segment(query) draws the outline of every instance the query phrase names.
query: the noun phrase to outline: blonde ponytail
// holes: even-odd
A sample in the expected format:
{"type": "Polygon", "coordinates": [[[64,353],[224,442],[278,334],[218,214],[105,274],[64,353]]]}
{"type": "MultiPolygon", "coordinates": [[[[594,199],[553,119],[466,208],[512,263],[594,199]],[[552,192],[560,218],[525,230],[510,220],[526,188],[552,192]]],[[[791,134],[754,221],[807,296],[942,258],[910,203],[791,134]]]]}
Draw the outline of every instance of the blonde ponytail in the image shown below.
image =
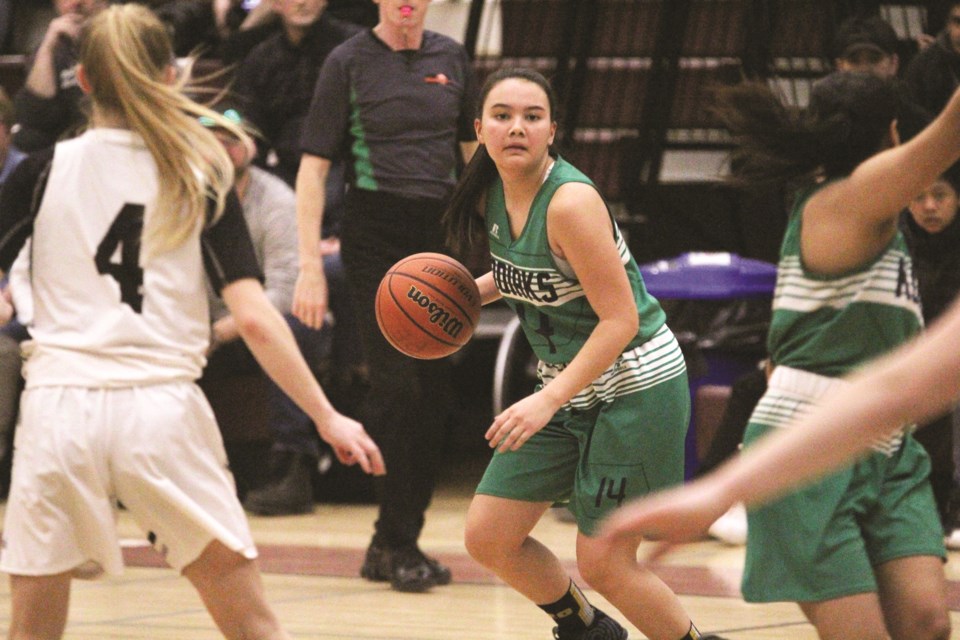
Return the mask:
{"type": "Polygon", "coordinates": [[[133,131],[140,135],[157,165],[159,186],[155,209],[144,231],[142,261],[147,262],[150,257],[181,245],[206,217],[210,201],[215,202],[214,217],[219,216],[233,182],[233,167],[224,148],[212,133],[197,121],[199,116],[205,116],[239,139],[246,140],[247,136],[241,128],[221,115],[189,99],[182,91],[189,78],[189,68],[171,85],[167,75],[175,62],[171,42],[164,26],[150,10],[136,3],[109,7],[90,20],[81,39],[80,61],[83,65],[95,108],[119,118],[133,131]]]}

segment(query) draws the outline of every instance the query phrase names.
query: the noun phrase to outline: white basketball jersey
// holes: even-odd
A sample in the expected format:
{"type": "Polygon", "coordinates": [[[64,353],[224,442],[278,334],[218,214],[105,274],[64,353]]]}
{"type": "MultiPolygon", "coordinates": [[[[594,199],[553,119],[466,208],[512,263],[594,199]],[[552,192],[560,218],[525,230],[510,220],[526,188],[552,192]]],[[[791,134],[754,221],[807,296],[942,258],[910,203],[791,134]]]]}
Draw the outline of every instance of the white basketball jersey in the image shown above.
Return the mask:
{"type": "Polygon", "coordinates": [[[145,265],[140,250],[144,222],[152,216],[158,185],[156,165],[140,137],[131,131],[97,128],[57,145],[34,221],[31,258],[34,315],[25,373],[27,387],[51,385],[122,386],[177,380],[194,380],[200,376],[209,339],[208,313],[199,225],[193,236],[178,248],[158,255],[145,265]]]}

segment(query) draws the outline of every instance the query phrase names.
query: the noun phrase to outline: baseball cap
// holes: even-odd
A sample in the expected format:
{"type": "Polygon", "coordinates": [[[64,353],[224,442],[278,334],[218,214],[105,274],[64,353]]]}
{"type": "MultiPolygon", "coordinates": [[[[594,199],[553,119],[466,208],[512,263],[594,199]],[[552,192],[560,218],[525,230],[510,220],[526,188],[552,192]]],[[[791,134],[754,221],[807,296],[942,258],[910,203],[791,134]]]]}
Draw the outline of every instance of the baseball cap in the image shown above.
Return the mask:
{"type": "MultiPolygon", "coordinates": [[[[239,110],[234,106],[229,106],[220,107],[214,106],[210,108],[219,113],[226,119],[237,126],[244,127],[245,125],[244,120],[239,110]]],[[[205,127],[217,127],[218,123],[212,118],[208,116],[202,115],[197,120],[205,127]]]]}
{"type": "Polygon", "coordinates": [[[834,39],[834,58],[856,61],[866,59],[873,61],[896,54],[898,49],[899,39],[893,27],[882,18],[876,15],[864,17],[855,17],[847,20],[840,25],[834,39]]]}

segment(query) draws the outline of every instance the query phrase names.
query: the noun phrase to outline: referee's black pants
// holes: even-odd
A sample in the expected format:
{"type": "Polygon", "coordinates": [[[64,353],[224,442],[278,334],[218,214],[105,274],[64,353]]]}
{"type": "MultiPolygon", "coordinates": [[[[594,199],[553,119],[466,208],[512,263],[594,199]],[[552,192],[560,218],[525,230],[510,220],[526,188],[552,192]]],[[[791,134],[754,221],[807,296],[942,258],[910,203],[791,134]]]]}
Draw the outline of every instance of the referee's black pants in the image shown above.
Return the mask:
{"type": "Polygon", "coordinates": [[[401,354],[386,341],[379,329],[375,313],[375,295],[381,279],[392,265],[413,252],[444,252],[444,236],[440,221],[444,203],[432,200],[413,200],[392,195],[353,189],[348,194],[341,238],[341,253],[362,339],[365,360],[369,368],[370,386],[359,412],[359,417],[384,454],[388,475],[373,480],[380,511],[375,526],[374,543],[394,548],[416,543],[424,523],[424,515],[432,496],[446,429],[452,406],[449,365],[445,360],[417,360],[401,354]]]}

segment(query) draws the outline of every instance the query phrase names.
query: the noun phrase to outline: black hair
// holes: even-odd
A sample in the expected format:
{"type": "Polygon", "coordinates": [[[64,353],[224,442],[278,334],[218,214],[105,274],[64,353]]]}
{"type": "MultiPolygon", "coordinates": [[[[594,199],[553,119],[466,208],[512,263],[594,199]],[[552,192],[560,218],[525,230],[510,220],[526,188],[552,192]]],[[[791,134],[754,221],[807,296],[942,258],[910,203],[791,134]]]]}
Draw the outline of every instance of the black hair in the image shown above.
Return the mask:
{"type": "MultiPolygon", "coordinates": [[[[497,170],[484,145],[481,143],[462,173],[443,217],[443,223],[446,230],[448,245],[457,252],[465,253],[484,237],[485,230],[482,212],[479,209],[480,200],[497,176],[497,170]]],[[[493,88],[503,81],[511,79],[521,79],[534,83],[544,91],[547,97],[551,121],[558,121],[558,102],[555,92],[547,79],[539,72],[526,68],[502,68],[491,74],[486,80],[481,88],[476,117],[481,118],[485,101],[493,88]]]]}
{"type": "Polygon", "coordinates": [[[718,95],[717,113],[738,143],[731,157],[731,181],[742,185],[763,184],[784,184],[796,179],[821,175],[829,179],[848,175],[856,166],[882,149],[892,123],[898,116],[900,102],[892,82],[872,74],[855,72],[835,72],[814,83],[808,109],[799,109],[786,106],[765,83],[751,82],[721,89],[718,95]]]}
{"type": "Polygon", "coordinates": [[[952,165],[941,174],[940,178],[948,182],[957,194],[960,194],[960,161],[952,165]]]}

